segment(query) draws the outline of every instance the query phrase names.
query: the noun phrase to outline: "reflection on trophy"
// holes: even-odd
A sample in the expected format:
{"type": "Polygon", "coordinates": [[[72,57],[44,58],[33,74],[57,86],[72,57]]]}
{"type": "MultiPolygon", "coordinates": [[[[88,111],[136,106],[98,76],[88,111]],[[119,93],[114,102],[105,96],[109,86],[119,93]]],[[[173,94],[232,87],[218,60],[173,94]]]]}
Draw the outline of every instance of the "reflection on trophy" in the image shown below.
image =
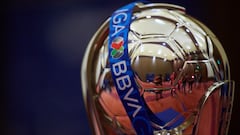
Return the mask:
{"type": "Polygon", "coordinates": [[[118,10],[100,27],[91,40],[86,51],[82,65],[81,74],[83,95],[90,122],[93,129],[93,133],[99,135],[130,135],[139,134],[145,130],[156,135],[226,135],[229,127],[233,102],[234,92],[234,83],[230,77],[230,69],[227,57],[221,44],[215,35],[203,24],[193,17],[185,13],[185,9],[180,6],[162,3],[152,3],[148,4],[138,3],[133,3],[133,7],[129,10],[122,8],[118,10]],[[129,17],[129,11],[132,12],[129,17]]]}

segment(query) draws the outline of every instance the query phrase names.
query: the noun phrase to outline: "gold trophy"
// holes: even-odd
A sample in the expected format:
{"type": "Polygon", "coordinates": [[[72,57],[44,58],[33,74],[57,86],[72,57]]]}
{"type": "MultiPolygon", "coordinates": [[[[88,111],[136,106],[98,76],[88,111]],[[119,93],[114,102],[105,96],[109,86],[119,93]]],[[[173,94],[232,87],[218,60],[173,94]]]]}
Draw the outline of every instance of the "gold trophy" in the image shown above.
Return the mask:
{"type": "Polygon", "coordinates": [[[220,42],[210,29],[198,20],[185,12],[185,8],[175,5],[163,3],[131,3],[115,11],[109,19],[105,21],[92,38],[86,50],[81,69],[81,79],[83,96],[90,123],[92,127],[94,135],[133,135],[137,134],[172,135],[227,135],[231,117],[234,93],[234,83],[230,77],[230,68],[226,54],[220,42]]]}

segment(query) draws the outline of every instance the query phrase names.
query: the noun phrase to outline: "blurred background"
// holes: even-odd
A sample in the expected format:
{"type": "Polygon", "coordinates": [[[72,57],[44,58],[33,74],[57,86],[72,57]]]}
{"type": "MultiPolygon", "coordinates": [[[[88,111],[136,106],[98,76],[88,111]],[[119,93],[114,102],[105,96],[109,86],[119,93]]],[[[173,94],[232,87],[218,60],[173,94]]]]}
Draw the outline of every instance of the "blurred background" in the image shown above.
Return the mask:
{"type": "MultiPolygon", "coordinates": [[[[0,131],[0,135],[90,135],[91,133],[83,101],[80,80],[80,68],[83,55],[89,41],[98,28],[109,16],[116,9],[132,1],[128,0],[115,1],[111,0],[50,0],[46,1],[34,0],[9,0],[1,3],[1,13],[3,13],[1,27],[2,36],[1,53],[1,94],[0,122],[1,126],[0,131]]],[[[238,60],[240,56],[239,52],[238,33],[239,28],[236,21],[237,15],[237,8],[233,8],[235,4],[227,1],[207,0],[184,0],[180,1],[176,0],[150,0],[150,2],[161,2],[175,4],[185,7],[188,14],[193,16],[205,24],[216,34],[223,46],[229,58],[232,72],[232,77],[236,82],[236,86],[235,101],[229,135],[237,135],[238,131],[237,127],[239,120],[238,114],[240,113],[238,99],[240,98],[239,85],[240,81],[239,64],[238,60]]]]}

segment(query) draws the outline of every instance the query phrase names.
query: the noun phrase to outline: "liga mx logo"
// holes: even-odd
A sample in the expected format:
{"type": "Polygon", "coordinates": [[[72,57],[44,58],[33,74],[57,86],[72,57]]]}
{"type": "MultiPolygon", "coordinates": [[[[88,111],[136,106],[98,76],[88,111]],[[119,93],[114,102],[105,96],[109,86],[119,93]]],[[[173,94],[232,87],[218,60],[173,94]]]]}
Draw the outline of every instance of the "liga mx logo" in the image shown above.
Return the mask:
{"type": "Polygon", "coordinates": [[[113,48],[113,51],[112,49],[111,54],[112,58],[118,59],[119,58],[124,54],[124,48],[123,44],[124,46],[124,41],[123,37],[119,37],[121,36],[114,38],[111,44],[111,48],[113,48]]]}

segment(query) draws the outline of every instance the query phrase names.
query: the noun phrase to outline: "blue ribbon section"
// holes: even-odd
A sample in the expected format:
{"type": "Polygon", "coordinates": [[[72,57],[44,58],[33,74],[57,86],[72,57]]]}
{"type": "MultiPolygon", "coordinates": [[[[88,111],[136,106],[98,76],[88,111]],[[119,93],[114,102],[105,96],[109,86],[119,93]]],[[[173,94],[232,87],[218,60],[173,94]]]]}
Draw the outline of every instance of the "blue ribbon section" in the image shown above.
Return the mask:
{"type": "Polygon", "coordinates": [[[136,83],[134,79],[134,74],[131,65],[130,59],[128,53],[128,35],[130,27],[132,20],[132,11],[136,3],[131,3],[115,11],[112,15],[110,20],[109,37],[109,44],[108,42],[109,50],[109,60],[110,64],[111,72],[118,94],[127,113],[135,130],[138,135],[153,135],[153,129],[150,122],[146,109],[145,104],[140,94],[136,83]]]}

